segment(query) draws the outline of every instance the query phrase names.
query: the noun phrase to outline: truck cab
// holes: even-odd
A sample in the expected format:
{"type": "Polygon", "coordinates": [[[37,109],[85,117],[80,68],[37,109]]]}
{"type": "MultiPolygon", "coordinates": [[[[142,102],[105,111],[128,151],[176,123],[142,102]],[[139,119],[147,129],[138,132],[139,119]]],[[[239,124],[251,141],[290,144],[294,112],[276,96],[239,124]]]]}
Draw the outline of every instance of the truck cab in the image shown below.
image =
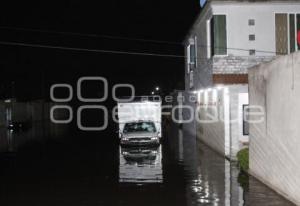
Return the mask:
{"type": "Polygon", "coordinates": [[[158,145],[160,142],[159,132],[157,130],[154,122],[150,121],[139,121],[135,122],[130,122],[126,123],[122,132],[121,141],[121,145],[158,145]]]}

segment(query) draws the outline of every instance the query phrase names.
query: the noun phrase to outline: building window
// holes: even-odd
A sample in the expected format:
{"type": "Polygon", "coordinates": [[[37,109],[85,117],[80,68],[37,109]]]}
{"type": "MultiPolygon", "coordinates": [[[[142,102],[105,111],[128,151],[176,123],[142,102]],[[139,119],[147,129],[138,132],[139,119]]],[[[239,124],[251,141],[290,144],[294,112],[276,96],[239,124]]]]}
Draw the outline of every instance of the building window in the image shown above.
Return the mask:
{"type": "Polygon", "coordinates": [[[214,15],[210,22],[211,26],[210,24],[211,44],[210,42],[211,50],[211,54],[214,55],[226,55],[227,53],[227,40],[226,21],[226,15],[214,15]]]}
{"type": "Polygon", "coordinates": [[[253,19],[249,19],[248,22],[249,27],[250,26],[254,26],[255,24],[255,20],[253,19]]]}
{"type": "Polygon", "coordinates": [[[250,34],[249,37],[249,41],[255,41],[255,34],[250,34]]]}
{"type": "Polygon", "coordinates": [[[246,136],[244,135],[249,135],[249,105],[245,105],[247,104],[243,105],[243,135],[246,136]]]}
{"type": "Polygon", "coordinates": [[[251,56],[255,56],[256,52],[256,50],[252,49],[250,50],[249,51],[249,55],[251,56]]]}
{"type": "Polygon", "coordinates": [[[290,14],[289,17],[289,24],[290,30],[289,28],[290,42],[290,52],[295,52],[296,44],[295,45],[296,40],[295,31],[296,27],[295,29],[295,14],[290,14]]]}
{"type": "Polygon", "coordinates": [[[196,37],[192,40],[192,44],[191,42],[187,47],[187,57],[188,69],[188,73],[189,73],[194,69],[196,68],[197,64],[197,48],[196,43],[197,39],[196,37]]]}
{"type": "Polygon", "coordinates": [[[300,44],[298,44],[298,38],[300,38],[300,14],[276,14],[275,16],[276,32],[276,50],[277,54],[286,54],[296,52],[294,51],[300,50],[300,44]]]}
{"type": "Polygon", "coordinates": [[[211,21],[209,20],[207,20],[206,24],[207,40],[206,39],[207,45],[207,57],[208,59],[211,58],[211,31],[210,27],[211,21]]]}
{"type": "Polygon", "coordinates": [[[297,49],[300,50],[300,14],[297,14],[297,18],[296,27],[297,29],[296,34],[297,38],[296,39],[297,49]],[[298,40],[299,37],[299,42],[298,40]]]}
{"type": "Polygon", "coordinates": [[[288,27],[287,23],[288,21],[287,14],[277,14],[275,15],[276,33],[276,53],[279,54],[287,54],[288,52],[288,35],[287,37],[288,31],[288,27]]]}

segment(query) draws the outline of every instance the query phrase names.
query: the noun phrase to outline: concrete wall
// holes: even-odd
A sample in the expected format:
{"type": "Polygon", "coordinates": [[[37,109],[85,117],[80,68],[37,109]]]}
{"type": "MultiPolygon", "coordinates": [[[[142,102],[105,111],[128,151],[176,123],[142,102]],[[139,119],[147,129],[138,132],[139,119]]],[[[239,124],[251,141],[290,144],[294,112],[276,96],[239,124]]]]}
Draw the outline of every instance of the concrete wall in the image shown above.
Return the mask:
{"type": "Polygon", "coordinates": [[[204,90],[199,92],[198,106],[197,135],[198,139],[202,141],[212,148],[220,154],[229,158],[235,161],[237,152],[248,142],[248,136],[243,134],[242,124],[243,120],[243,105],[248,103],[248,87],[245,85],[235,85],[222,88],[216,88],[204,90]]]}
{"type": "MultiPolygon", "coordinates": [[[[280,57],[270,63],[258,66],[249,70],[249,80],[250,106],[256,105],[261,107],[265,113],[263,121],[250,124],[250,170],[252,174],[277,191],[290,199],[300,205],[300,168],[299,164],[300,160],[300,152],[299,148],[300,142],[299,133],[300,135],[300,129],[299,125],[300,119],[300,54],[299,52],[292,55],[280,57]]],[[[262,117],[252,115],[250,120],[258,120],[262,117]]]]}
{"type": "MultiPolygon", "coordinates": [[[[50,104],[52,103],[47,103],[40,101],[34,101],[32,102],[12,102],[10,103],[0,102],[0,126],[6,126],[7,116],[6,114],[8,110],[11,114],[12,115],[8,115],[9,120],[13,122],[22,122],[33,121],[31,122],[39,121],[47,119],[50,119],[49,110],[50,112],[50,104]]],[[[58,115],[64,115],[66,114],[61,113],[58,115]]]]}
{"type": "MultiPolygon", "coordinates": [[[[67,128],[66,126],[62,125],[57,125],[50,122],[50,108],[53,103],[46,103],[42,101],[24,102],[14,102],[6,103],[2,100],[0,103],[0,153],[5,152],[14,152],[23,145],[32,141],[43,141],[48,138],[58,138],[58,136],[63,135],[67,128]],[[8,123],[9,122],[21,122],[25,124],[25,128],[21,131],[14,131],[7,129],[8,123]],[[7,116],[7,111],[12,114],[8,122],[7,116]]],[[[64,111],[59,111],[57,117],[58,119],[64,119],[68,118],[68,113],[64,111]]]]}

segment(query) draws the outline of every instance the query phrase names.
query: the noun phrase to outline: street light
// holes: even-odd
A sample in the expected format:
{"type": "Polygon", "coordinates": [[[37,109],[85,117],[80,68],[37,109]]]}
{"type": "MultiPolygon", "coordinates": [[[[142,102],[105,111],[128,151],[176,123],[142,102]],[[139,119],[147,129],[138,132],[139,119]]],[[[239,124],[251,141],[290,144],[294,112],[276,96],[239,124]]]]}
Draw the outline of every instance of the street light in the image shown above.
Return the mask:
{"type": "Polygon", "coordinates": [[[151,94],[154,95],[154,91],[152,91],[151,94]]]}
{"type": "Polygon", "coordinates": [[[155,90],[158,91],[161,89],[158,87],[156,87],[155,90]]]}

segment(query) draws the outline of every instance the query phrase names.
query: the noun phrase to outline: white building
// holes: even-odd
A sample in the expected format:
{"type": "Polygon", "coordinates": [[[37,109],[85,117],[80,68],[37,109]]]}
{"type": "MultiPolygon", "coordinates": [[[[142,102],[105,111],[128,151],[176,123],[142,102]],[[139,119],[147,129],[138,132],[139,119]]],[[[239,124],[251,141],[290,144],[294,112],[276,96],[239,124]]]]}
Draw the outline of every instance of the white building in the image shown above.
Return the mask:
{"type": "Polygon", "coordinates": [[[199,89],[217,84],[239,84],[248,83],[247,69],[263,62],[271,61],[277,54],[287,54],[299,50],[299,45],[297,45],[297,31],[300,30],[300,1],[296,0],[219,0],[208,0],[189,32],[184,42],[187,59],[186,60],[185,85],[186,91],[194,91],[199,89]]]}
{"type": "MultiPolygon", "coordinates": [[[[228,96],[229,105],[225,105],[224,97],[218,93],[215,102],[217,107],[223,107],[227,110],[222,115],[229,114],[230,118],[226,120],[215,123],[195,123],[197,130],[197,137],[220,153],[235,160],[236,152],[248,143],[249,139],[241,129],[242,116],[238,121],[238,124],[231,123],[233,115],[244,114],[248,103],[248,69],[260,64],[271,61],[278,55],[284,55],[300,50],[300,45],[297,44],[298,35],[300,39],[300,0],[208,0],[188,33],[184,43],[186,55],[185,80],[185,93],[191,95],[204,89],[208,96],[207,98],[214,97],[209,91],[213,91],[216,87],[221,86],[226,87],[230,90],[228,96]],[[239,100],[238,95],[245,96],[244,100],[239,100]],[[239,104],[243,102],[244,108],[239,104]]],[[[204,119],[210,111],[202,108],[195,114],[204,119]]],[[[202,102],[207,100],[204,96],[198,104],[206,104],[202,102]]],[[[186,105],[190,105],[189,101],[186,105]]]]}

